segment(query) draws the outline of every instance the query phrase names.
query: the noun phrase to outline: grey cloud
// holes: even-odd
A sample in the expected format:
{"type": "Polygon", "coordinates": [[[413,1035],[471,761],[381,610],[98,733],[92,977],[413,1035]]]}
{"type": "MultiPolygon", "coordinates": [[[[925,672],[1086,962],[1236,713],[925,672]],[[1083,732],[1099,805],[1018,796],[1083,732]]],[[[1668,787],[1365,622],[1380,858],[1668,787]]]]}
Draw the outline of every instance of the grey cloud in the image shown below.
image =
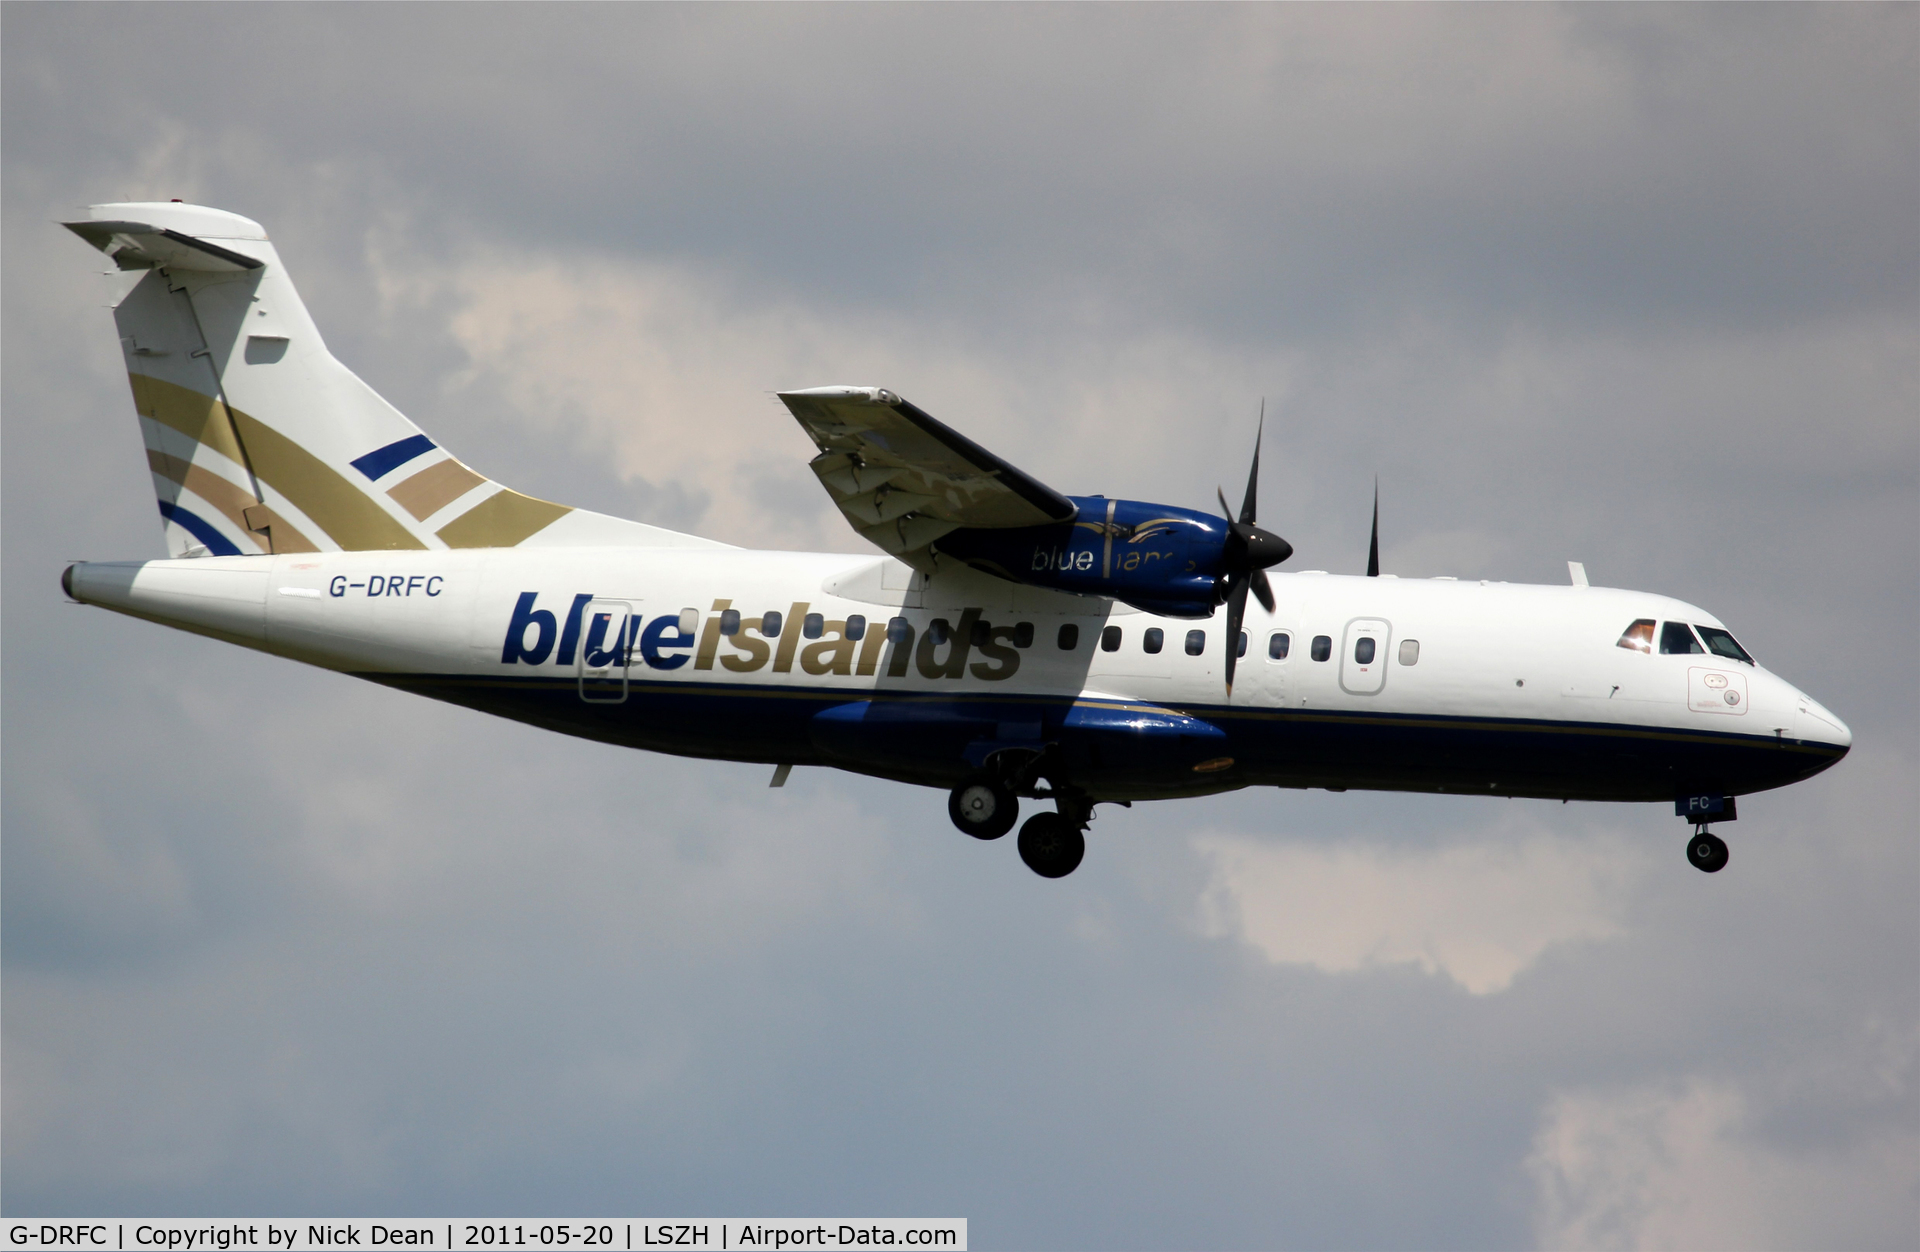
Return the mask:
{"type": "MultiPolygon", "coordinates": [[[[1697,1090],[1735,1094],[1745,1161],[1861,1161],[1899,1179],[1914,1124],[1916,664],[1901,634],[1918,617],[1915,12],[1910,6],[1506,9],[11,6],[4,21],[4,737],[5,1207],[7,1212],[914,1212],[970,1215],[980,1246],[1537,1246],[1553,1232],[1531,1162],[1555,1109],[1697,1090]],[[768,361],[903,362],[887,382],[1057,486],[1201,505],[1243,471],[1259,395],[1271,403],[1263,512],[1300,547],[1294,567],[1359,568],[1372,475],[1381,474],[1388,571],[1558,581],[1574,557],[1598,580],[1696,599],[1856,727],[1860,747],[1830,775],[1744,804],[1728,874],[1686,871],[1673,818],[1651,810],[1400,796],[1260,793],[1102,813],[1087,866],[1055,885],[945,828],[937,795],[806,770],[776,793],[757,772],[586,746],[59,602],[63,560],[158,554],[158,528],[91,255],[49,219],[117,195],[209,199],[267,223],[338,355],[466,458],[537,492],[670,524],[702,524],[739,476],[783,515],[810,516],[774,456],[784,425],[741,468],[685,481],[626,476],[585,412],[527,413],[471,361],[450,325],[464,306],[430,277],[503,256],[670,263],[710,280],[723,312],[798,308],[831,329],[799,347],[769,322],[768,361]],[[1209,834],[1380,858],[1508,846],[1513,812],[1584,853],[1643,840],[1652,866],[1626,899],[1622,935],[1549,947],[1503,991],[1480,996],[1408,967],[1339,974],[1280,964],[1199,924],[1209,834]],[[893,327],[881,358],[858,341],[864,326],[893,327]]],[[[1860,1198],[1860,1243],[1908,1240],[1912,1193],[1887,1185],[1860,1198]]]]}
{"type": "Polygon", "coordinates": [[[1116,10],[490,11],[453,25],[433,13],[308,7],[251,11],[187,6],[160,16],[118,6],[76,15],[18,13],[12,23],[70,56],[84,55],[155,107],[132,122],[70,79],[9,110],[10,144],[131,155],[172,121],[192,130],[201,162],[285,164],[322,183],[345,161],[372,161],[389,197],[438,221],[472,219],[498,231],[753,259],[756,268],[828,299],[968,301],[1058,314],[1094,296],[1128,321],[1178,315],[1231,338],[1310,337],[1406,308],[1468,310],[1477,321],[1630,324],[1708,320],[1744,326],[1822,311],[1898,307],[1920,272],[1905,229],[1920,182],[1915,121],[1905,103],[1915,55],[1899,9],[1593,13],[1555,9],[1334,15],[1307,10],[1116,10]],[[171,39],[217,51],[226,74],[182,79],[162,49],[171,39]]]}

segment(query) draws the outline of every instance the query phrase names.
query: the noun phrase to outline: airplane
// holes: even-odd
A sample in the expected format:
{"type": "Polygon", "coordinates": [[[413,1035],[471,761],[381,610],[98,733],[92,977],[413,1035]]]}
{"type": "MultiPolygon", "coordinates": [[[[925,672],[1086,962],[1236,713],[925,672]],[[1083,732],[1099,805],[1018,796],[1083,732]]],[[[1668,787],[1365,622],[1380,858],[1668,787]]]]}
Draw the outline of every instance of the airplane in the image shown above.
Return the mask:
{"type": "Polygon", "coordinates": [[[70,599],[581,738],[663,753],[772,766],[779,787],[795,765],[824,766],[947,791],[952,824],[983,841],[1019,828],[1018,854],[1041,877],[1063,878],[1081,863],[1094,806],[1215,794],[1245,787],[1356,789],[1673,805],[1690,826],[1688,862],[1711,874],[1728,864],[1729,848],[1710,826],[1737,819],[1736,797],[1808,779],[1847,755],[1852,733],[1833,713],[1757,662],[1712,613],[1661,594],[1591,586],[1577,562],[1565,587],[1393,576],[1379,571],[1378,490],[1367,574],[1272,573],[1293,548],[1257,523],[1258,439],[1241,507],[1212,512],[1111,497],[1062,495],[884,387],[831,385],[776,393],[817,450],[809,465],[836,507],[875,551],[865,555],[751,550],[531,497],[471,470],[331,356],[262,226],[233,212],[179,202],[99,204],[67,228],[114,261],[115,319],[168,546],[166,560],[73,563],[60,578],[70,599]],[[1021,823],[1021,800],[1051,802],[1021,823]]]}

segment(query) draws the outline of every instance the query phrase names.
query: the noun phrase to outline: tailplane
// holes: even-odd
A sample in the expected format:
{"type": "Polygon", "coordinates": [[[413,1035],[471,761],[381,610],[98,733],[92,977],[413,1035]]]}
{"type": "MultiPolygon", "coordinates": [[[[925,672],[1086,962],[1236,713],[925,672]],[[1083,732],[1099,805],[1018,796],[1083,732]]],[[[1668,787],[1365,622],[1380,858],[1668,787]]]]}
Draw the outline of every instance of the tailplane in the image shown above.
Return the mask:
{"type": "Polygon", "coordinates": [[[93,205],[90,220],[65,224],[127,271],[143,272],[113,310],[171,556],[537,546],[723,546],[712,541],[550,502],[503,487],[458,461],[330,354],[261,226],[238,214],[176,202],[93,205]]]}

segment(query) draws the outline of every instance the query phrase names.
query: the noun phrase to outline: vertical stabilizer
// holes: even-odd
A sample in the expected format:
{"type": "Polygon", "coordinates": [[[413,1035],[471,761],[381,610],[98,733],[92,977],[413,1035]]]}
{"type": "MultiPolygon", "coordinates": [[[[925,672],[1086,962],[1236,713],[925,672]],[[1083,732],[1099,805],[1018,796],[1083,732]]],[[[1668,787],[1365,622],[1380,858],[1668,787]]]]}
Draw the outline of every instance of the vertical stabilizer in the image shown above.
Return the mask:
{"type": "Polygon", "coordinates": [[[125,270],[145,272],[115,307],[115,317],[171,556],[522,546],[720,546],[711,541],[545,501],[505,488],[459,462],[331,355],[261,226],[234,213],[177,202],[93,205],[90,220],[66,225],[125,270]]]}

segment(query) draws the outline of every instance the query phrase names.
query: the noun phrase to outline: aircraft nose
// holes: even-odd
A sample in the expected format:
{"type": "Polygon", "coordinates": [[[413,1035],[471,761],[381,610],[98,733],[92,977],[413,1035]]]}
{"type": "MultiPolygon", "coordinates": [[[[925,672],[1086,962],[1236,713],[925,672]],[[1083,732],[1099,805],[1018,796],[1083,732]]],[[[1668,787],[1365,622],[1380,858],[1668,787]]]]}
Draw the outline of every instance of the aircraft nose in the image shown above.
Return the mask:
{"type": "Polygon", "coordinates": [[[1834,714],[1816,701],[1802,694],[1798,700],[1800,725],[1798,738],[1830,744],[1845,750],[1850,748],[1853,738],[1850,728],[1834,714]]]}

